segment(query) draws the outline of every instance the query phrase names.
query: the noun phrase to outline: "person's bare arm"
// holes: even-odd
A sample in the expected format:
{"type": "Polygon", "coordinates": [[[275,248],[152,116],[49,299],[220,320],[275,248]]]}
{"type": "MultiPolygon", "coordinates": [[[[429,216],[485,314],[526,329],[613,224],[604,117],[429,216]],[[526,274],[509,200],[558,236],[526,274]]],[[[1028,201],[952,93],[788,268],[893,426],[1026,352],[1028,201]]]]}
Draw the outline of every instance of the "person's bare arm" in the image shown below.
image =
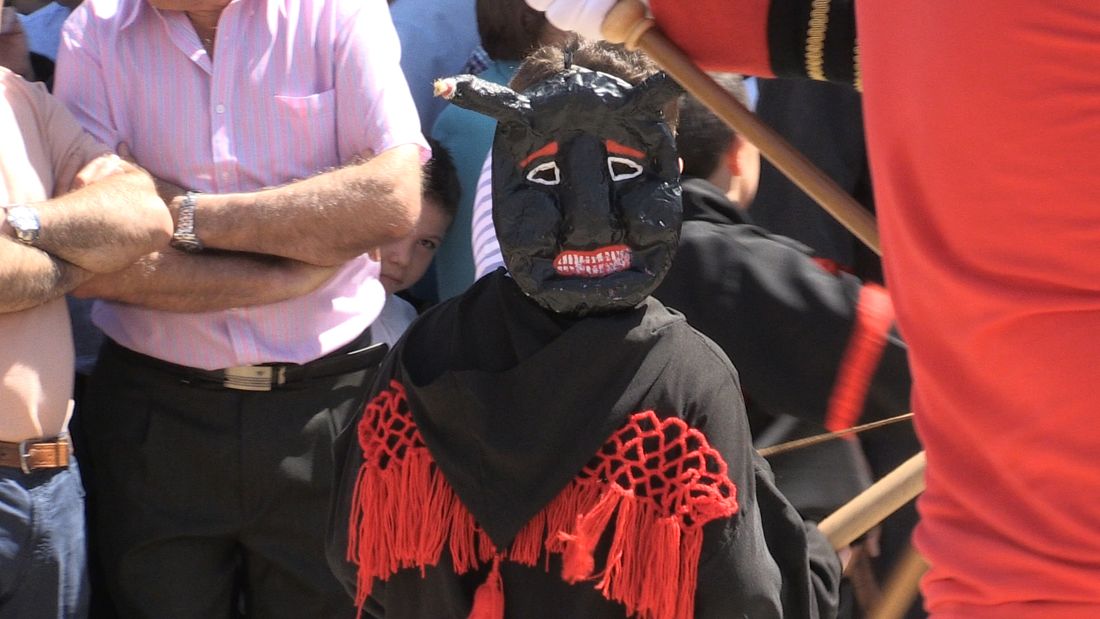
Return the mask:
{"type": "MultiPolygon", "coordinates": [[[[391,148],[372,158],[282,186],[249,193],[202,194],[197,197],[195,220],[196,233],[206,247],[281,256],[321,266],[338,265],[392,240],[399,239],[411,231],[419,215],[420,203],[420,151],[417,145],[409,144],[391,148]]],[[[174,217],[182,198],[167,196],[174,217]]]]}
{"type": "Polygon", "coordinates": [[[67,293],[97,273],[106,273],[125,267],[143,254],[165,245],[170,233],[171,220],[167,210],[154,192],[151,177],[113,155],[103,155],[87,163],[74,177],[72,186],[80,188],[61,197],[32,204],[40,216],[41,232],[34,248],[16,241],[4,217],[0,217],[0,313],[29,309],[67,293]]]}
{"type": "Polygon", "coordinates": [[[337,271],[339,267],[321,267],[280,257],[213,251],[196,254],[188,254],[172,249],[148,254],[122,271],[92,278],[74,291],[76,297],[97,298],[136,305],[152,309],[185,313],[213,311],[273,303],[301,296],[319,287],[337,271]]]}
{"type": "Polygon", "coordinates": [[[169,213],[155,192],[152,178],[143,171],[113,155],[104,155],[88,163],[77,177],[77,185],[83,185],[82,173],[94,170],[94,181],[58,198],[33,204],[41,219],[41,232],[35,247],[93,273],[109,273],[125,267],[141,256],[166,246],[170,237],[172,223],[169,213]],[[114,169],[105,172],[101,168],[114,169]]]}
{"type": "Polygon", "coordinates": [[[93,274],[36,248],[26,246],[4,235],[0,235],[0,314],[21,311],[35,307],[59,297],[72,290],[80,283],[89,279],[93,274]]]}

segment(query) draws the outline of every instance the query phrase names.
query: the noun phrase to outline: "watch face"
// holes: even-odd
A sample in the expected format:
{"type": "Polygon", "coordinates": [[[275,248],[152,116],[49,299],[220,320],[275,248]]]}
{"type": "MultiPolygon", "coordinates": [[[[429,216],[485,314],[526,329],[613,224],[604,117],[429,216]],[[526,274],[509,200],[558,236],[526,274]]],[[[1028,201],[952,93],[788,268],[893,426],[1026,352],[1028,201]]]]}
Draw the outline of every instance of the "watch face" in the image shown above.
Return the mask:
{"type": "Polygon", "coordinates": [[[16,234],[16,238],[25,243],[31,243],[37,240],[40,229],[40,222],[38,214],[34,208],[24,205],[19,205],[14,207],[9,208],[7,212],[7,220],[14,230],[16,234]]]}

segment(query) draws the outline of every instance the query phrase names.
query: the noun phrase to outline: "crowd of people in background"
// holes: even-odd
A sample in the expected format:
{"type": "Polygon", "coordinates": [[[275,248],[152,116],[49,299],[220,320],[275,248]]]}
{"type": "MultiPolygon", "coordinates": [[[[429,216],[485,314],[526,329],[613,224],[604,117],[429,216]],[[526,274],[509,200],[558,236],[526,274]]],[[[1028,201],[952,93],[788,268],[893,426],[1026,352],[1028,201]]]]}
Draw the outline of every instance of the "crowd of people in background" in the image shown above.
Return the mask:
{"type": "MultiPolygon", "coordinates": [[[[0,617],[354,617],[358,612],[325,545],[334,523],[334,485],[343,475],[357,420],[387,376],[418,375],[409,360],[465,371],[475,342],[503,325],[513,338],[532,324],[507,327],[521,309],[483,326],[454,320],[512,278],[493,220],[502,163],[493,161],[498,120],[437,97],[436,79],[465,73],[501,86],[511,83],[534,49],[579,45],[569,28],[599,38],[592,21],[614,3],[595,0],[532,2],[517,0],[195,0],[8,0],[0,13],[0,373],[0,617]],[[403,340],[411,324],[440,304],[445,307],[414,341],[403,340]],[[415,351],[384,365],[390,349],[415,351]]],[[[689,95],[679,97],[675,117],[684,221],[675,258],[653,296],[713,342],[736,368],[748,434],[759,447],[908,412],[911,383],[908,347],[899,333],[880,261],[787,185],[750,144],[689,95]]],[[[872,211],[875,207],[859,92],[846,86],[763,78],[754,103],[740,74],[722,72],[714,79],[783,133],[872,211]]],[[[819,521],[922,447],[912,426],[904,423],[874,434],[777,456],[754,483],[764,492],[775,486],[808,523],[819,521]]],[[[853,557],[835,608],[813,612],[862,617],[908,545],[917,512],[911,504],[843,552],[853,557]]],[[[1018,600],[959,593],[957,572],[932,572],[937,615],[1018,600]]],[[[945,516],[958,495],[933,491],[937,531],[925,534],[923,549],[942,559],[944,540],[967,528],[945,516]]],[[[687,47],[722,70],[793,75],[777,42],[769,39],[770,68],[687,47]]],[[[1076,577],[1063,574],[1055,597],[1094,610],[1076,577]]],[[[859,81],[859,67],[837,51],[831,77],[859,81]]],[[[890,237],[908,254],[919,251],[899,234],[894,206],[890,237]]],[[[966,400],[947,391],[923,392],[945,406],[966,400]]],[[[927,360],[919,368],[927,377],[942,370],[927,360]]],[[[683,25],[665,17],[683,45],[683,25]]],[[[771,15],[772,32],[791,15],[771,15]]],[[[888,185],[890,205],[898,202],[899,187],[888,185]]],[[[918,328],[925,351],[938,347],[918,328]]],[[[918,599],[907,616],[926,616],[918,599]]]]}

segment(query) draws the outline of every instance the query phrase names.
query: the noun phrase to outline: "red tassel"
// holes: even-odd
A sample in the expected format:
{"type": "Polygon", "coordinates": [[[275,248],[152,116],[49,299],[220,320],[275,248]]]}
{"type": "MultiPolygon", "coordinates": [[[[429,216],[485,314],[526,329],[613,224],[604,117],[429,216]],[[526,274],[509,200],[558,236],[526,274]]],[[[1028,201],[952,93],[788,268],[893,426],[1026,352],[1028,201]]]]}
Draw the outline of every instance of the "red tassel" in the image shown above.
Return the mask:
{"type": "Polygon", "coordinates": [[[594,569],[594,559],[593,554],[595,547],[606,528],[612,514],[618,505],[622,495],[616,487],[612,487],[603,496],[594,508],[586,514],[577,516],[575,534],[560,533],[559,537],[566,542],[563,560],[562,578],[571,584],[590,577],[594,569]]]}
{"type": "Polygon", "coordinates": [[[475,593],[473,605],[468,619],[504,619],[504,603],[503,584],[500,570],[501,554],[494,555],[492,566],[485,582],[479,586],[475,593]]]}

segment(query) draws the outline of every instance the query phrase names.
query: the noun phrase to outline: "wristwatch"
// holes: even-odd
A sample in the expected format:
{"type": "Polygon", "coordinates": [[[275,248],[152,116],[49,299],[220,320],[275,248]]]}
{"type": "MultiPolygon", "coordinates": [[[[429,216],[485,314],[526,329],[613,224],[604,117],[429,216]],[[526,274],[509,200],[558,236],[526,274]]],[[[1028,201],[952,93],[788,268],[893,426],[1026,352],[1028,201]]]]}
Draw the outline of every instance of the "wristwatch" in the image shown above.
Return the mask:
{"type": "Polygon", "coordinates": [[[41,228],[40,218],[38,212],[35,208],[25,204],[6,207],[6,220],[13,230],[17,240],[24,244],[33,246],[38,240],[41,228]]]}
{"type": "Polygon", "coordinates": [[[202,252],[204,246],[195,233],[196,192],[188,191],[182,199],[177,215],[177,223],[169,245],[175,248],[190,253],[202,252]]]}

